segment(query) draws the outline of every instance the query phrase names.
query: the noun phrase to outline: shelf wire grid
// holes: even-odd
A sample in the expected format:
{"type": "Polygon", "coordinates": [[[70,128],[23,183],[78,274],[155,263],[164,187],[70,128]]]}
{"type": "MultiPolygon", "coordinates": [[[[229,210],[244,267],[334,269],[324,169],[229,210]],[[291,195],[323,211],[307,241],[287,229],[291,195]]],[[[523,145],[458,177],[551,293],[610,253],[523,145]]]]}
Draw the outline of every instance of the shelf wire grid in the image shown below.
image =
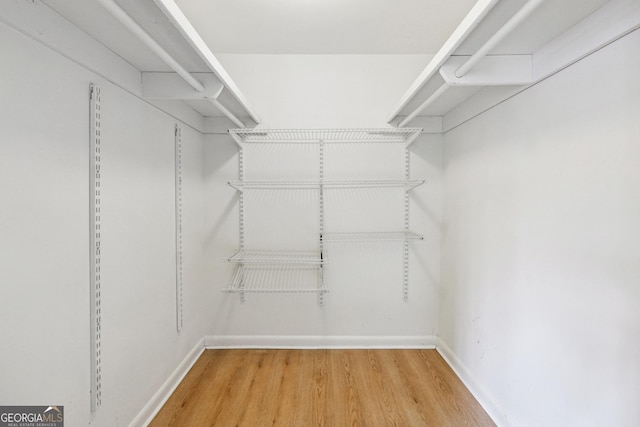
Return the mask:
{"type": "Polygon", "coordinates": [[[425,180],[413,180],[408,179],[404,180],[331,180],[327,181],[315,180],[296,181],[294,180],[286,181],[282,180],[274,181],[228,181],[228,185],[241,192],[248,189],[306,189],[319,190],[321,186],[325,190],[335,189],[366,188],[392,188],[394,187],[403,188],[407,191],[425,183],[425,180]]]}
{"type": "Polygon", "coordinates": [[[352,129],[230,129],[229,133],[233,135],[236,139],[245,143],[317,143],[321,142],[328,143],[369,143],[373,142],[384,143],[406,143],[410,141],[423,130],[420,128],[356,128],[352,129]]]}
{"type": "Polygon", "coordinates": [[[283,265],[271,265],[261,266],[240,264],[234,269],[231,282],[229,286],[223,289],[223,293],[315,293],[321,295],[330,291],[324,287],[323,277],[321,273],[320,266],[310,267],[283,265]]]}

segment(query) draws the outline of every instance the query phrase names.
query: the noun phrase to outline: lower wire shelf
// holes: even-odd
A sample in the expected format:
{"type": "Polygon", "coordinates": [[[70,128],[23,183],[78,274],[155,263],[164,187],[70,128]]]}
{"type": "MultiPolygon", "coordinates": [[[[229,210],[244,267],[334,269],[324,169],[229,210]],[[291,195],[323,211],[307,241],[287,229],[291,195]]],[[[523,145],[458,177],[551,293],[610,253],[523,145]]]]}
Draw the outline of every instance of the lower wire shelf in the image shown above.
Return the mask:
{"type": "Polygon", "coordinates": [[[231,282],[228,287],[223,289],[223,293],[306,293],[323,294],[330,291],[325,288],[321,266],[297,266],[273,264],[269,265],[256,265],[238,264],[234,270],[231,282]]]}
{"type": "Polygon", "coordinates": [[[296,251],[278,250],[239,250],[225,260],[235,265],[230,283],[222,292],[227,293],[233,293],[240,294],[242,303],[244,300],[244,295],[250,293],[261,294],[290,293],[317,294],[322,305],[323,295],[329,291],[325,286],[323,270],[326,259],[321,251],[315,250],[300,250],[296,251]]]}

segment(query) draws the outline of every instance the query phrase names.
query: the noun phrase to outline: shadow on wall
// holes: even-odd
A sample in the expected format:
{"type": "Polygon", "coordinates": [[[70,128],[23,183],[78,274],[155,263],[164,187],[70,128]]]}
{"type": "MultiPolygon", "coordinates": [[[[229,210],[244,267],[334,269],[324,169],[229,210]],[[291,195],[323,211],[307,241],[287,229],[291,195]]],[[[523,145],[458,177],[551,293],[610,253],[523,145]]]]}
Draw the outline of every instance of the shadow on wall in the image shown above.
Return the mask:
{"type": "Polygon", "coordinates": [[[217,220],[213,223],[212,227],[206,230],[205,235],[204,242],[206,246],[213,244],[216,239],[220,236],[221,232],[226,225],[228,225],[227,222],[234,214],[237,215],[237,209],[239,196],[236,194],[230,198],[224,206],[224,208],[221,213],[217,216],[217,220]]]}
{"type": "Polygon", "coordinates": [[[230,169],[234,174],[229,176],[229,180],[238,178],[237,160],[238,148],[229,135],[225,134],[209,134],[205,136],[205,145],[204,176],[205,180],[225,169],[229,170],[229,162],[235,159],[236,163],[234,167],[230,169]],[[215,151],[215,155],[211,155],[212,151],[215,151]]]}

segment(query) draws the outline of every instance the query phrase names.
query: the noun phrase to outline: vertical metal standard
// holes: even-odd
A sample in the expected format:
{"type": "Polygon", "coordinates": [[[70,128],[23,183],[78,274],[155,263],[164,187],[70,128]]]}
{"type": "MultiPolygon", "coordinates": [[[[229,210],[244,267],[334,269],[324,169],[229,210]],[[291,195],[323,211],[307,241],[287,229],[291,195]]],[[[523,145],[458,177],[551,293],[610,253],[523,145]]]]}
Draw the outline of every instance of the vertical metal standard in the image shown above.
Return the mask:
{"type": "Polygon", "coordinates": [[[183,323],[183,264],[182,213],[182,150],[181,129],[176,123],[175,130],[175,159],[175,223],[176,265],[176,324],[177,332],[181,331],[183,323]]]}
{"type": "Polygon", "coordinates": [[[324,183],[323,185],[324,177],[324,141],[320,139],[319,144],[319,183],[320,181],[319,190],[319,248],[320,252],[319,279],[319,286],[322,290],[319,292],[318,301],[319,305],[322,306],[324,301],[324,293],[322,289],[324,285],[324,183]]]}
{"type": "MultiPolygon", "coordinates": [[[[409,241],[405,238],[403,245],[403,298],[405,302],[408,301],[409,277],[409,241]]],[[[409,208],[410,202],[409,195],[409,191],[405,188],[404,201],[404,231],[409,233],[409,208]]],[[[407,145],[405,148],[405,179],[410,181],[410,151],[407,145]]]]}
{"type": "MultiPolygon", "coordinates": [[[[244,191],[240,191],[239,196],[239,250],[242,254],[244,250],[244,191]]],[[[240,145],[238,156],[239,160],[239,180],[242,184],[244,180],[244,155],[243,153],[244,149],[242,145],[240,145]]],[[[239,288],[243,290],[245,286],[244,279],[244,264],[240,263],[237,268],[239,269],[239,288]]],[[[240,291],[240,297],[241,303],[245,303],[245,291],[240,291]]]]}
{"type": "Polygon", "coordinates": [[[92,415],[101,404],[101,270],[101,249],[100,245],[101,239],[101,112],[101,91],[98,86],[90,85],[90,116],[89,177],[90,189],[89,193],[90,215],[90,337],[90,408],[92,415]]]}

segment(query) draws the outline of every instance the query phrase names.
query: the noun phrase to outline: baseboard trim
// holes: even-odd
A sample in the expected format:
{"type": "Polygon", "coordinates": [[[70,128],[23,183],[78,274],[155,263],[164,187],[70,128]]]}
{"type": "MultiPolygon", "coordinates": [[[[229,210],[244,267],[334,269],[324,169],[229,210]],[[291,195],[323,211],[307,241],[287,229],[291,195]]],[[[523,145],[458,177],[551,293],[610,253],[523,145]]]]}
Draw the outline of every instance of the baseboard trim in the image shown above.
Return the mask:
{"type": "Polygon", "coordinates": [[[355,349],[359,348],[376,349],[407,348],[436,348],[436,336],[296,336],[230,335],[216,335],[204,337],[204,345],[207,349],[230,348],[289,348],[312,349],[355,349]]]}
{"type": "Polygon", "coordinates": [[[157,414],[195,363],[205,349],[205,339],[201,338],[191,350],[154,395],[131,422],[128,427],[143,427],[148,425],[157,414]]]}
{"type": "Polygon", "coordinates": [[[487,390],[482,387],[469,370],[455,354],[449,346],[439,337],[436,338],[436,349],[450,367],[496,424],[501,427],[515,427],[515,423],[507,416],[505,411],[501,409],[496,400],[487,390]]]}

